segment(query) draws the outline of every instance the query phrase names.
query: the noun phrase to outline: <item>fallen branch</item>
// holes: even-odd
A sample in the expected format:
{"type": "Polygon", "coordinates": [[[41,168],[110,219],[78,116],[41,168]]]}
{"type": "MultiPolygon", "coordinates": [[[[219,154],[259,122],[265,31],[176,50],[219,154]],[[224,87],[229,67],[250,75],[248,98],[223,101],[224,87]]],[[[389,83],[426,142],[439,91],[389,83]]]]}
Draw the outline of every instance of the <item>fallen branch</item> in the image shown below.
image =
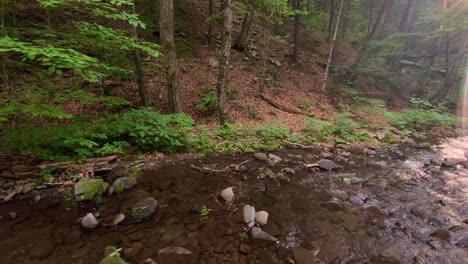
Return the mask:
{"type": "Polygon", "coordinates": [[[249,159],[238,164],[233,164],[226,167],[222,169],[217,169],[204,166],[205,167],[200,167],[196,166],[193,164],[190,165],[190,168],[201,172],[216,173],[223,173],[231,171],[239,172],[244,170],[241,166],[250,161],[249,159]]]}
{"type": "Polygon", "coordinates": [[[64,170],[76,172],[81,170],[81,168],[86,167],[92,167],[94,172],[107,172],[111,170],[116,166],[117,156],[113,154],[113,156],[94,158],[82,160],[62,162],[46,163],[35,165],[20,165],[12,166],[10,170],[11,173],[4,175],[2,173],[2,177],[16,178],[25,177],[32,177],[39,176],[42,170],[49,169],[55,171],[60,171],[64,170]]]}
{"type": "Polygon", "coordinates": [[[287,144],[292,146],[297,147],[304,149],[311,149],[315,147],[316,146],[310,145],[305,145],[297,143],[290,142],[285,140],[282,141],[286,143],[287,143],[287,144]]]}
{"type": "Polygon", "coordinates": [[[305,112],[299,111],[285,107],[285,106],[279,104],[268,98],[264,95],[263,94],[259,94],[259,97],[274,107],[284,112],[290,113],[293,114],[297,114],[306,116],[311,117],[316,117],[313,115],[309,114],[305,112]]]}
{"type": "Polygon", "coordinates": [[[400,63],[405,66],[408,66],[416,68],[421,69],[428,71],[440,73],[440,74],[445,75],[446,73],[446,71],[441,69],[434,68],[432,67],[428,69],[427,66],[421,65],[417,63],[410,61],[405,60],[401,60],[400,63]]]}

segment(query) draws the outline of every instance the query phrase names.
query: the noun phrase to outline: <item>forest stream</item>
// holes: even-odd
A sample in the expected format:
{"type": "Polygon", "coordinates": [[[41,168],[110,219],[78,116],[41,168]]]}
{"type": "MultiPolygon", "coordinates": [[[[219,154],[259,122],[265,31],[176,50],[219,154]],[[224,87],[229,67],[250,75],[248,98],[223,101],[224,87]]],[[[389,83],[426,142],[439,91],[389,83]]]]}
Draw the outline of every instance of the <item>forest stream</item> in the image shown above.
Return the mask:
{"type": "MultiPolygon", "coordinates": [[[[80,202],[74,206],[53,188],[42,191],[42,198],[34,200],[35,194],[19,195],[14,201],[0,204],[0,263],[99,263],[104,257],[105,248],[109,246],[119,247],[122,258],[131,263],[299,263],[468,263],[468,170],[464,167],[468,138],[448,139],[432,149],[416,149],[403,144],[390,149],[346,146],[326,150],[318,146],[308,148],[292,147],[273,152],[275,160],[273,164],[260,155],[245,154],[237,155],[214,154],[202,158],[170,156],[157,161],[147,161],[135,187],[117,195],[105,196],[100,201],[80,202]],[[260,228],[269,235],[263,238],[246,230],[242,212],[245,204],[268,212],[268,222],[260,228]],[[135,221],[128,217],[129,207],[149,196],[158,200],[157,211],[141,221],[135,221]],[[92,212],[99,222],[99,226],[91,230],[81,229],[79,219],[92,212]],[[234,199],[226,203],[218,194],[227,187],[233,187],[234,199]],[[120,213],[127,213],[126,218],[115,227],[105,223],[120,213]]],[[[108,183],[120,176],[112,174],[103,177],[108,183]]]]}

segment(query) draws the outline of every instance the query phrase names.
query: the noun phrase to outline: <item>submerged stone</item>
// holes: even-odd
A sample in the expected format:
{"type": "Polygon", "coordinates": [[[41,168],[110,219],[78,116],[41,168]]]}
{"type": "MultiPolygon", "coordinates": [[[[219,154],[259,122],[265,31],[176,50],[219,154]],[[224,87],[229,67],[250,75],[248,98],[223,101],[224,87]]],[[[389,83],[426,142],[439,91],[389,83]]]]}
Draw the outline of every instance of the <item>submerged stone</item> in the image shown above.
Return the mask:
{"type": "Polygon", "coordinates": [[[76,184],[75,183],[74,192],[75,198],[77,201],[90,200],[91,200],[96,197],[102,196],[102,194],[106,191],[109,186],[109,184],[105,182],[101,179],[93,179],[89,180],[81,181],[76,184]]]}
{"type": "Polygon", "coordinates": [[[133,219],[136,220],[141,220],[149,216],[155,212],[158,204],[158,201],[152,197],[150,197],[143,200],[142,200],[133,206],[130,213],[133,219]]]}

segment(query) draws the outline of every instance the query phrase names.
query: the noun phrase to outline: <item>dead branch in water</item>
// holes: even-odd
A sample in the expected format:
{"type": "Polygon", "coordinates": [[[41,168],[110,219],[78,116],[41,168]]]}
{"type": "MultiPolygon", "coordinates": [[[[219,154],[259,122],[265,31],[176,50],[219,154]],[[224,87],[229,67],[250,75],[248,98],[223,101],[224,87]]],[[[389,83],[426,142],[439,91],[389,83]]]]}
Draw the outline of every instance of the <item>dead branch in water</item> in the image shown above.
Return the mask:
{"type": "Polygon", "coordinates": [[[199,167],[193,164],[190,165],[190,168],[201,172],[216,173],[222,173],[234,171],[235,172],[239,172],[245,170],[242,166],[243,165],[251,160],[247,160],[237,164],[233,164],[226,167],[222,169],[217,169],[204,166],[205,167],[199,167]]]}

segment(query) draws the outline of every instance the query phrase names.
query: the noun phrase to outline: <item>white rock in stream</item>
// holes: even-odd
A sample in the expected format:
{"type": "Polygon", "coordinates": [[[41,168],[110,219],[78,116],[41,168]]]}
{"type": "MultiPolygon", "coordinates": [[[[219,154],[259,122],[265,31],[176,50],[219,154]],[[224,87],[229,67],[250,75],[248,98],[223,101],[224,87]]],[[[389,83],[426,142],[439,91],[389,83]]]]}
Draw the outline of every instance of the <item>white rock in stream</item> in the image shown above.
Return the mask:
{"type": "Polygon", "coordinates": [[[224,200],[229,202],[233,200],[234,196],[234,193],[232,187],[229,187],[221,191],[221,196],[224,200]]]}
{"type": "Polygon", "coordinates": [[[258,224],[262,225],[262,226],[267,224],[268,216],[269,216],[268,212],[264,211],[258,211],[260,212],[256,212],[255,216],[255,220],[258,224]]]}
{"type": "Polygon", "coordinates": [[[248,224],[249,227],[251,227],[254,225],[255,215],[255,208],[249,205],[245,205],[243,208],[243,216],[244,222],[248,224]]]}
{"type": "Polygon", "coordinates": [[[251,237],[254,239],[256,239],[270,241],[276,242],[277,240],[278,239],[261,230],[261,228],[257,227],[252,227],[251,230],[251,237]]]}
{"type": "Polygon", "coordinates": [[[93,229],[97,227],[99,223],[95,217],[92,213],[88,213],[86,216],[81,219],[80,223],[83,228],[89,229],[93,229]]]}

